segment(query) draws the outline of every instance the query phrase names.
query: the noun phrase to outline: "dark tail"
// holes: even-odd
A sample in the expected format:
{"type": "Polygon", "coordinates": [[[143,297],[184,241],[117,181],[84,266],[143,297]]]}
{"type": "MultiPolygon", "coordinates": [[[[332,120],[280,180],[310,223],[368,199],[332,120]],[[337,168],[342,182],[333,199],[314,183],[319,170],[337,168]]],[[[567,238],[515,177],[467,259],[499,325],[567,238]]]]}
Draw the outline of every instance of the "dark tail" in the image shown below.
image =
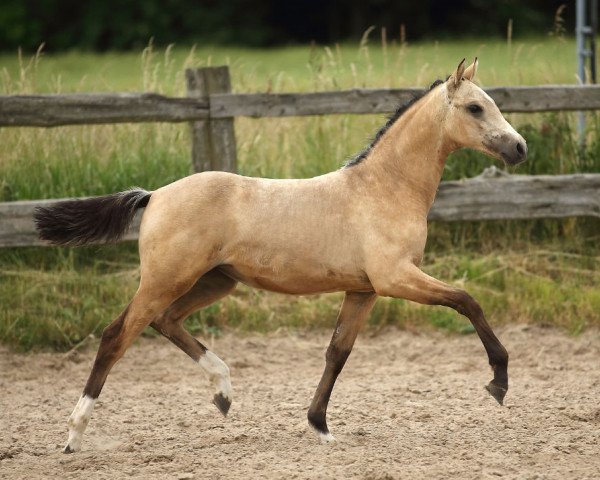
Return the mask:
{"type": "Polygon", "coordinates": [[[131,223],[137,209],[145,207],[149,201],[151,193],[139,188],[135,188],[124,192],[78,200],[71,200],[61,201],[46,207],[37,207],[34,213],[34,220],[40,238],[56,245],[85,245],[91,243],[106,243],[115,242],[121,238],[131,223]]]}

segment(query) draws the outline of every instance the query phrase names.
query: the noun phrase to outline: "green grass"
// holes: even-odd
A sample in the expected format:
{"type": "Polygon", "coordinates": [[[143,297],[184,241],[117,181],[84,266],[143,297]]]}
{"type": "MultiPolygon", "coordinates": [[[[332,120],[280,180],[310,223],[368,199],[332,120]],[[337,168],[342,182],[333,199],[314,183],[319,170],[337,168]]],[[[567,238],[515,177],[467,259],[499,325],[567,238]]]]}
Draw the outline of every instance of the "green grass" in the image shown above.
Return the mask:
{"type": "MultiPolygon", "coordinates": [[[[497,40],[484,43],[479,41],[427,43],[413,45],[377,44],[375,37],[359,46],[305,47],[265,50],[247,50],[211,47],[197,48],[172,48],[157,53],[150,46],[142,53],[96,55],[75,53],[47,56],[42,53],[30,59],[21,59],[16,55],[0,55],[0,91],[6,94],[33,93],[122,91],[151,91],[174,95],[185,95],[184,68],[225,63],[230,65],[234,90],[242,92],[263,91],[308,91],[358,87],[425,86],[449,73],[461,58],[479,55],[481,63],[478,79],[483,86],[575,82],[574,41],[549,38],[507,42],[497,40]]],[[[184,124],[125,124],[116,125],[64,127],[49,129],[16,128],[0,130],[1,154],[0,201],[99,194],[136,185],[155,189],[191,172],[189,128],[184,124]]],[[[385,119],[381,115],[336,116],[272,119],[236,119],[239,168],[242,174],[271,177],[309,177],[335,169],[361,149],[385,119]]],[[[579,155],[574,130],[574,114],[559,113],[546,115],[510,115],[509,119],[522,131],[529,143],[530,159],[516,172],[553,174],[599,170],[598,115],[589,114],[589,148],[586,155],[579,155]]],[[[462,151],[454,154],[448,163],[444,179],[454,179],[476,175],[495,161],[475,152],[462,151]]]]}
{"type": "MultiPolygon", "coordinates": [[[[25,350],[42,347],[64,350],[76,345],[90,334],[99,335],[103,327],[118,315],[131,298],[137,288],[138,276],[136,247],[132,242],[118,246],[88,247],[81,249],[53,249],[51,254],[32,248],[5,251],[0,266],[0,296],[3,308],[0,314],[0,342],[25,350]]],[[[557,326],[576,335],[587,327],[599,325],[600,299],[600,256],[562,253],[557,247],[554,250],[506,251],[499,253],[430,253],[425,260],[425,269],[429,274],[464,288],[480,301],[492,325],[520,322],[557,326]]],[[[332,328],[342,299],[342,293],[302,297],[272,294],[240,286],[234,294],[192,316],[186,323],[194,334],[206,336],[229,330],[268,332],[280,329],[332,328]]],[[[373,329],[392,324],[414,331],[433,328],[461,334],[472,333],[473,329],[467,320],[453,311],[443,307],[422,306],[401,300],[383,298],[378,300],[368,322],[373,329]]]]}
{"type": "MultiPolygon", "coordinates": [[[[19,60],[17,55],[0,55],[0,92],[6,94],[119,91],[152,91],[172,95],[185,95],[184,68],[227,63],[230,67],[235,92],[313,91],[357,87],[427,86],[436,78],[447,76],[462,57],[480,56],[479,82],[484,86],[575,82],[574,41],[552,38],[513,40],[511,44],[497,40],[410,44],[380,43],[373,32],[370,40],[354,45],[257,50],[214,47],[172,48],[160,52],[149,48],[142,53],[92,55],[75,52],[53,56],[43,54],[19,60]]],[[[438,278],[463,286],[480,300],[493,324],[514,321],[555,324],[574,334],[600,323],[600,290],[598,286],[599,222],[593,218],[537,221],[469,222],[431,225],[425,270],[438,278]]],[[[48,129],[0,128],[0,201],[102,194],[137,185],[153,189],[191,173],[190,139],[187,125],[167,124],[120,125],[67,127],[48,129]]],[[[97,334],[128,303],[138,284],[136,245],[129,243],[115,246],[74,249],[21,248],[0,250],[0,341],[23,349],[46,347],[67,350],[91,333],[97,334]]],[[[274,177],[311,177],[337,168],[365,145],[372,133],[384,122],[383,116],[335,116],[275,119],[235,119],[239,168],[246,175],[274,177]]],[[[270,331],[283,327],[298,328],[333,326],[341,294],[294,298],[241,288],[237,293],[193,316],[188,325],[195,333],[209,335],[227,329],[270,331]]],[[[588,114],[587,151],[582,156],[577,147],[573,114],[559,113],[539,115],[509,115],[509,119],[529,141],[529,160],[510,173],[551,174],[600,171],[599,116],[588,114]]],[[[370,319],[372,327],[393,324],[412,329],[434,328],[466,334],[473,330],[465,320],[450,310],[380,299],[370,319]]],[[[476,152],[460,151],[450,157],[443,179],[471,177],[496,162],[476,152]]]]}
{"type": "Polygon", "coordinates": [[[424,86],[451,73],[461,59],[478,56],[480,60],[479,82],[484,86],[503,85],[529,85],[549,83],[576,83],[575,39],[548,37],[514,40],[510,43],[498,39],[411,43],[401,45],[394,41],[382,44],[375,31],[360,44],[348,44],[325,46],[302,46],[266,49],[248,49],[210,46],[180,47],[176,46],[160,51],[150,46],[143,52],[94,54],[75,52],[53,55],[32,52],[21,54],[0,54],[1,93],[49,93],[121,91],[153,91],[173,95],[185,95],[184,68],[226,64],[230,66],[234,92],[258,92],[309,91],[359,87],[383,87],[424,86]]]}

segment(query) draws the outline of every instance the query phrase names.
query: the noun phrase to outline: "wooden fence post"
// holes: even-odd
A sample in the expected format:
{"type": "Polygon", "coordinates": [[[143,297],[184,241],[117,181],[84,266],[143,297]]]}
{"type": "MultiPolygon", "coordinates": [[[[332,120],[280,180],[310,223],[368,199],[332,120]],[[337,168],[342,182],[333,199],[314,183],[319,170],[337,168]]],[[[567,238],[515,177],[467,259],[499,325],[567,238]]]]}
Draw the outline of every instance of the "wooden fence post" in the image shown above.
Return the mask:
{"type": "MultiPolygon", "coordinates": [[[[233,116],[229,118],[210,119],[191,122],[192,132],[192,159],[194,171],[199,172],[213,170],[236,172],[237,168],[236,151],[236,145],[233,116]]],[[[186,69],[187,91],[188,97],[193,97],[208,101],[210,111],[210,95],[214,93],[231,93],[231,86],[229,70],[227,66],[186,69]]]]}

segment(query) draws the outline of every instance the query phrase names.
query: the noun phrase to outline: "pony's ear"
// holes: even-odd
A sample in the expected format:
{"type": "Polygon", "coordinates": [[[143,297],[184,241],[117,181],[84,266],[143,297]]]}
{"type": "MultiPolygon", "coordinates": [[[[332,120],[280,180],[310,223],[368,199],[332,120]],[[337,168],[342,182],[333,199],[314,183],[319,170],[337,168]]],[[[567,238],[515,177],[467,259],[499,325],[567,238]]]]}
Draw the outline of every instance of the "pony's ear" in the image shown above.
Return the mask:
{"type": "Polygon", "coordinates": [[[476,74],[478,66],[478,60],[476,56],[473,62],[473,63],[464,70],[463,77],[464,78],[471,81],[473,80],[476,74]]]}
{"type": "Polygon", "coordinates": [[[448,78],[447,83],[447,87],[449,92],[454,92],[459,86],[464,74],[465,68],[465,58],[459,64],[457,68],[453,74],[448,78]]]}

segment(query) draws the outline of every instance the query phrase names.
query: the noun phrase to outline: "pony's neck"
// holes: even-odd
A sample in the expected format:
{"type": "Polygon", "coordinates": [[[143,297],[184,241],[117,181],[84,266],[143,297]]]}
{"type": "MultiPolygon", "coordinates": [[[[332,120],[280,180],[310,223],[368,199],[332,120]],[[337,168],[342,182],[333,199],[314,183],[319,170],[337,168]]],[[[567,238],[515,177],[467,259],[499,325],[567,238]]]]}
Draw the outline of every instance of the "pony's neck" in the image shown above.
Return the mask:
{"type": "Polygon", "coordinates": [[[378,184],[378,195],[402,196],[404,205],[409,198],[413,200],[412,204],[427,213],[433,203],[448,154],[456,147],[448,141],[443,124],[448,103],[444,102],[445,93],[442,86],[426,95],[405,112],[388,130],[372,150],[361,166],[371,170],[370,175],[374,175],[378,184]]]}

